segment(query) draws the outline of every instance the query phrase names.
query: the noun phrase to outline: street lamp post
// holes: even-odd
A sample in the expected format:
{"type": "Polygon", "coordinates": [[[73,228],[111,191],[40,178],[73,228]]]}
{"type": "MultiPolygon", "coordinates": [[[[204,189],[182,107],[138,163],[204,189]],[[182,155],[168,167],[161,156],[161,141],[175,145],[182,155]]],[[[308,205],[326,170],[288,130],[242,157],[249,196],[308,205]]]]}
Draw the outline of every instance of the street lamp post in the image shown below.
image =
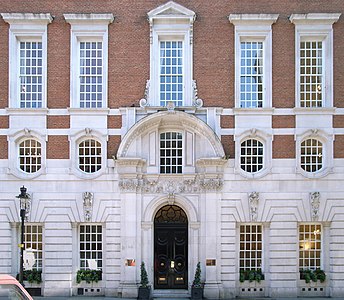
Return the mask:
{"type": "Polygon", "coordinates": [[[24,225],[26,213],[28,207],[28,203],[30,198],[30,195],[26,193],[27,189],[23,186],[19,189],[21,193],[15,198],[19,198],[20,204],[20,208],[21,228],[21,234],[20,255],[20,268],[19,277],[19,281],[23,286],[23,278],[24,258],[24,239],[25,227],[24,225]]]}

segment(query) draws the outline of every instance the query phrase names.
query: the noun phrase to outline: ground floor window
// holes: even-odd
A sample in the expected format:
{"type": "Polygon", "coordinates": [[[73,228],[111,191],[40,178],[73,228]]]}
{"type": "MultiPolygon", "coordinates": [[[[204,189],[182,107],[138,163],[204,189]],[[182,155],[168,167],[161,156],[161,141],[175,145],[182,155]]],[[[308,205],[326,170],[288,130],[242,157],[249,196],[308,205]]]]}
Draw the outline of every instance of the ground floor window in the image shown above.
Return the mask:
{"type": "Polygon", "coordinates": [[[43,234],[43,230],[42,225],[38,224],[26,224],[25,226],[24,237],[24,248],[26,251],[27,259],[30,260],[30,256],[31,254],[34,258],[34,263],[32,267],[32,268],[36,270],[42,270],[43,252],[43,239],[42,241],[43,234]]]}
{"type": "Polygon", "coordinates": [[[245,224],[247,225],[240,225],[240,271],[257,270],[262,268],[262,225],[245,224]]]}
{"type": "Polygon", "coordinates": [[[321,268],[321,252],[322,244],[321,242],[322,228],[320,224],[300,224],[299,227],[299,268],[302,269],[313,269],[313,270],[321,268]]]}
{"type": "Polygon", "coordinates": [[[80,225],[80,269],[102,269],[102,262],[103,254],[102,256],[103,246],[102,225],[94,225],[88,224],[90,225],[80,225]]]}

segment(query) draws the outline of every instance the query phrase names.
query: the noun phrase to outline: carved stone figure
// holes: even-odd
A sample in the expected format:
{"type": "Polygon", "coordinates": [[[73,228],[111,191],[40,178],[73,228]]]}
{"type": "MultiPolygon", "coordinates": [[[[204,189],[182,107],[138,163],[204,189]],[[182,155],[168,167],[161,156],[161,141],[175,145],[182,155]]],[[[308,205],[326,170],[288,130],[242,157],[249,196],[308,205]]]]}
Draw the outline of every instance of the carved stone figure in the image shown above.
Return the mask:
{"type": "Polygon", "coordinates": [[[93,193],[89,192],[84,192],[83,195],[83,199],[84,217],[86,222],[87,222],[91,221],[92,217],[93,201],[93,193]]]}
{"type": "Polygon", "coordinates": [[[311,192],[310,195],[310,200],[312,216],[312,221],[318,221],[319,216],[320,198],[320,192],[311,192]]]}
{"type": "Polygon", "coordinates": [[[258,213],[259,197],[259,193],[257,192],[253,192],[249,194],[249,201],[250,213],[251,221],[256,222],[257,220],[258,213]]]}

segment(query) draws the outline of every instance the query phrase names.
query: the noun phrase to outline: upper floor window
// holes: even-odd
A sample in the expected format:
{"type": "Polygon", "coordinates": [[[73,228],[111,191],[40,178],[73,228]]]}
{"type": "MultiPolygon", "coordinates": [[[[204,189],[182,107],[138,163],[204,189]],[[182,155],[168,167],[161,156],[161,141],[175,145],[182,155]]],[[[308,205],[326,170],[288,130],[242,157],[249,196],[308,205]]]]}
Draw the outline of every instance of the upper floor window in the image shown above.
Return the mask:
{"type": "Polygon", "coordinates": [[[93,139],[88,139],[79,143],[79,166],[80,170],[86,173],[94,173],[100,170],[102,166],[102,155],[101,150],[102,150],[100,142],[97,141],[93,139]]]}
{"type": "Polygon", "coordinates": [[[249,139],[241,143],[241,169],[249,173],[254,173],[259,171],[262,170],[264,161],[264,148],[263,143],[258,140],[254,139],[249,139]]]}
{"type": "Polygon", "coordinates": [[[297,156],[296,163],[297,161],[296,170],[304,176],[310,178],[315,178],[324,176],[331,172],[333,164],[333,135],[327,133],[317,129],[313,129],[307,131],[302,134],[296,136],[296,145],[297,149],[296,154],[297,156]]]}
{"type": "Polygon", "coordinates": [[[71,107],[76,108],[103,108],[107,107],[107,80],[108,42],[108,25],[113,22],[114,18],[112,14],[64,14],[65,20],[71,24],[71,82],[70,87],[71,103],[71,107]]]}
{"type": "Polygon", "coordinates": [[[278,14],[229,14],[229,21],[235,25],[235,91],[236,107],[245,108],[263,108],[272,106],[272,25],[278,18],[278,14]]]}
{"type": "Polygon", "coordinates": [[[103,101],[103,43],[94,41],[95,42],[89,42],[84,41],[79,43],[80,64],[79,71],[79,83],[80,91],[79,95],[81,108],[98,108],[102,107],[103,101]]]}
{"type": "Polygon", "coordinates": [[[9,51],[9,108],[39,108],[46,107],[47,75],[47,24],[52,22],[52,16],[48,14],[16,13],[3,13],[2,16],[4,20],[10,24],[9,51]]]}
{"type": "Polygon", "coordinates": [[[42,152],[41,143],[34,139],[24,139],[19,145],[19,169],[27,173],[34,173],[40,170],[42,165],[42,152]]]}
{"type": "Polygon", "coordinates": [[[178,132],[166,132],[160,134],[160,173],[165,174],[178,174],[182,173],[183,157],[183,151],[182,134],[178,132]]]}
{"type": "Polygon", "coordinates": [[[43,80],[43,71],[42,42],[30,41],[20,41],[20,46],[20,108],[42,108],[43,80]]]}
{"type": "Polygon", "coordinates": [[[339,19],[340,14],[334,13],[311,13],[307,14],[292,14],[289,19],[295,26],[296,80],[296,107],[329,107],[333,106],[333,33],[332,24],[339,19]]]}
{"type": "Polygon", "coordinates": [[[311,138],[304,140],[301,144],[301,168],[307,172],[316,172],[323,168],[323,161],[322,163],[323,157],[322,158],[323,154],[322,155],[323,150],[323,146],[321,142],[318,139],[311,138]]]}
{"type": "Polygon", "coordinates": [[[263,87],[264,79],[263,46],[263,42],[259,41],[242,41],[240,44],[240,107],[246,108],[250,108],[263,107],[263,87]]]}
{"type": "Polygon", "coordinates": [[[193,38],[192,33],[192,27],[195,17],[194,12],[170,0],[169,2],[154,9],[148,13],[148,18],[151,25],[151,34],[150,39],[151,43],[150,52],[150,78],[148,97],[147,101],[150,106],[166,106],[170,101],[176,106],[193,106],[193,90],[192,59],[193,51],[192,42],[193,38]]]}
{"type": "Polygon", "coordinates": [[[167,106],[167,103],[171,101],[177,106],[183,106],[183,41],[160,41],[160,106],[167,106]]]}

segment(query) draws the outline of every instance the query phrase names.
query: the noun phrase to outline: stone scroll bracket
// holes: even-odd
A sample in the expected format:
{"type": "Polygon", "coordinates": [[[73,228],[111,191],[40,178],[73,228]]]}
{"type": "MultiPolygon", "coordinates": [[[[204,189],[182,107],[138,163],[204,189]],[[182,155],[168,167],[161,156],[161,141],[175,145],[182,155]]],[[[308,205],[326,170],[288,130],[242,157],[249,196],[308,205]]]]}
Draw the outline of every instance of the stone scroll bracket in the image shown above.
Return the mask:
{"type": "Polygon", "coordinates": [[[84,218],[85,222],[90,222],[92,219],[93,206],[94,198],[94,194],[91,192],[84,192],[83,195],[83,200],[84,218]]]}

